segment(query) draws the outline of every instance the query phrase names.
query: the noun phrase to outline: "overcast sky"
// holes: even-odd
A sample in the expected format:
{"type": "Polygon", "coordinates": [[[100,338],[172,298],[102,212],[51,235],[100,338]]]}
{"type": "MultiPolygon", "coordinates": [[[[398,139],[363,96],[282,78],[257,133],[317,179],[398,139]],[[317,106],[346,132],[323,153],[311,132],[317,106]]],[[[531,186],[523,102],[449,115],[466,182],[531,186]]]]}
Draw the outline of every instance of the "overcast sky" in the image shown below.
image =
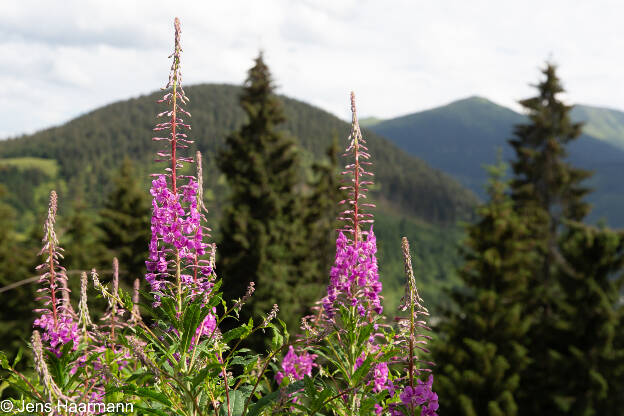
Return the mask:
{"type": "Polygon", "coordinates": [[[624,2],[595,0],[453,1],[332,0],[234,1],[67,1],[60,2],[17,0],[3,2],[0,17],[0,137],[13,136],[57,125],[99,106],[154,91],[165,84],[170,63],[167,58],[173,46],[173,18],[178,15],[182,22],[183,72],[185,85],[208,82],[241,84],[259,49],[263,49],[280,93],[312,103],[345,119],[349,117],[348,93],[356,91],[360,116],[393,117],[441,105],[471,95],[480,95],[517,110],[516,100],[532,95],[530,84],[539,80],[539,69],[550,56],[559,66],[568,101],[624,109],[624,24],[624,2]]]}

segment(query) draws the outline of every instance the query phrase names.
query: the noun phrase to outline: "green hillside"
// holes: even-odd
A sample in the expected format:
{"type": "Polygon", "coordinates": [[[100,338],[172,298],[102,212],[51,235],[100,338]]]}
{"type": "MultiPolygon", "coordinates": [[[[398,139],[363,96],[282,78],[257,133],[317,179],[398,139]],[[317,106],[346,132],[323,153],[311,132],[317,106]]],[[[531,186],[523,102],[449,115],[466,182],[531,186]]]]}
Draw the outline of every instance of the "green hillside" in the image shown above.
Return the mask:
{"type": "MultiPolygon", "coordinates": [[[[100,202],[110,171],[118,167],[125,155],[141,164],[143,174],[155,169],[151,166],[156,147],[150,140],[156,114],[162,109],[156,102],[158,93],[149,95],[109,105],[71,121],[64,125],[0,143],[0,158],[33,157],[56,160],[59,167],[59,176],[67,181],[70,194],[80,186],[96,205],[100,202]]],[[[431,168],[421,160],[409,156],[376,134],[368,134],[370,149],[374,157],[377,188],[376,196],[400,211],[426,221],[441,224],[453,224],[458,219],[469,215],[476,201],[475,196],[445,174],[431,168]]],[[[238,105],[239,87],[227,85],[200,85],[187,88],[187,94],[191,100],[189,107],[192,114],[193,137],[197,148],[205,154],[210,174],[208,180],[215,179],[214,154],[223,143],[224,137],[243,123],[243,114],[238,105]]],[[[287,121],[284,128],[298,138],[303,149],[313,157],[320,157],[335,136],[345,142],[349,131],[349,125],[329,113],[304,103],[283,97],[287,121]]]]}
{"type": "Polygon", "coordinates": [[[511,133],[511,126],[521,121],[523,116],[480,97],[471,97],[444,106],[421,112],[383,121],[370,128],[390,139],[403,149],[423,159],[433,166],[453,175],[464,185],[478,194],[483,195],[482,187],[487,176],[481,164],[495,163],[497,149],[511,133]]]}
{"type": "MultiPolygon", "coordinates": [[[[152,162],[157,146],[151,139],[156,114],[163,110],[156,102],[160,94],[154,94],[112,104],[84,115],[61,126],[0,143],[0,159],[7,161],[4,166],[15,173],[3,175],[0,163],[0,178],[12,196],[10,202],[31,218],[45,210],[45,199],[34,199],[31,189],[57,187],[61,203],[60,213],[68,212],[72,199],[79,195],[94,208],[99,207],[110,186],[110,176],[126,155],[135,161],[147,191],[149,173],[163,170],[152,162]],[[18,180],[17,169],[27,168],[33,179],[18,180]]],[[[456,225],[459,220],[469,218],[477,201],[476,196],[447,175],[431,168],[428,164],[407,154],[385,139],[369,131],[364,131],[374,163],[375,183],[372,193],[378,205],[379,222],[375,229],[380,241],[381,268],[387,288],[384,292],[390,303],[396,305],[403,280],[399,243],[401,236],[406,234],[415,241],[413,247],[420,265],[419,277],[426,281],[425,295],[437,300],[441,288],[454,282],[453,266],[457,261],[456,244],[461,234],[456,225]]],[[[216,167],[214,158],[226,135],[241,125],[244,116],[238,105],[239,87],[227,85],[199,85],[186,88],[190,101],[188,108],[192,115],[192,137],[196,142],[195,147],[204,153],[204,172],[212,226],[216,225],[220,203],[226,191],[224,182],[216,167]]],[[[283,128],[298,139],[307,164],[322,156],[335,136],[344,147],[350,129],[349,125],[331,114],[302,102],[283,97],[287,121],[283,128]]]]}
{"type": "Polygon", "coordinates": [[[597,139],[599,139],[618,147],[624,149],[624,112],[611,109],[582,105],[576,105],[572,111],[572,117],[577,121],[581,121],[585,123],[584,128],[585,133],[597,139]]]}
{"type": "MultiPolygon", "coordinates": [[[[510,160],[514,154],[506,141],[513,136],[513,125],[525,122],[525,116],[480,97],[471,97],[438,108],[383,121],[370,127],[376,132],[386,137],[411,154],[423,159],[432,166],[454,176],[461,183],[479,195],[483,196],[486,173],[482,166],[495,163],[498,149],[502,149],[504,160],[510,160]]],[[[607,140],[598,139],[588,134],[595,131],[616,132],[617,123],[604,123],[600,120],[616,120],[615,116],[601,118],[594,115],[580,139],[572,143],[569,148],[569,160],[575,165],[595,172],[594,177],[587,182],[595,191],[589,199],[595,205],[590,220],[605,218],[612,226],[624,226],[624,183],[616,179],[624,167],[624,151],[607,140]]],[[[593,114],[610,114],[610,110],[596,109],[593,114]]],[[[580,106],[582,111],[588,108],[580,106]]]]}

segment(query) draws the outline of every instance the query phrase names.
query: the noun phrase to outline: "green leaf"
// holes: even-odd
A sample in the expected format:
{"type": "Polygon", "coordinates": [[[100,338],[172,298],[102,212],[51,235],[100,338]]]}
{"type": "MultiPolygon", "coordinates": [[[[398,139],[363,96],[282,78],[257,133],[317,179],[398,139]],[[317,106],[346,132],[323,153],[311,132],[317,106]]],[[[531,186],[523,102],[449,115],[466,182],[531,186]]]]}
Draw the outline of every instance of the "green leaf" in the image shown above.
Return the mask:
{"type": "Polygon", "coordinates": [[[228,331],[224,334],[222,340],[224,343],[228,343],[230,341],[234,339],[239,339],[248,332],[248,329],[246,325],[241,326],[228,331]]]}
{"type": "MultiPolygon", "coordinates": [[[[242,415],[247,397],[239,390],[230,390],[229,394],[230,408],[230,416],[240,416],[242,415]]],[[[223,416],[228,416],[227,402],[225,399],[224,402],[220,409],[219,415],[223,416]]]]}
{"type": "Polygon", "coordinates": [[[305,375],[304,380],[305,390],[306,394],[309,398],[313,400],[315,399],[317,395],[317,391],[313,381],[309,376],[305,375]]]}
{"type": "Polygon", "coordinates": [[[246,416],[255,416],[259,415],[264,408],[276,401],[279,397],[279,390],[262,397],[256,402],[251,406],[249,408],[247,412],[246,416]]]}
{"type": "Polygon", "coordinates": [[[258,355],[237,355],[229,362],[230,366],[239,365],[243,366],[243,367],[248,365],[249,364],[258,360],[258,355]]]}
{"type": "Polygon", "coordinates": [[[8,370],[12,367],[9,366],[9,363],[5,353],[1,351],[0,352],[0,367],[1,367],[6,370],[8,370]]]}
{"type": "Polygon", "coordinates": [[[135,404],[134,407],[135,408],[149,414],[151,414],[159,416],[170,416],[170,413],[164,411],[159,409],[150,408],[135,404]]]}
{"type": "MultiPolygon", "coordinates": [[[[265,396],[264,396],[250,406],[247,411],[246,416],[257,416],[261,413],[263,409],[270,405],[277,400],[280,396],[279,390],[277,390],[265,396]]],[[[291,384],[287,387],[287,391],[289,394],[294,392],[303,388],[303,381],[298,381],[291,384]]]]}
{"type": "Polygon", "coordinates": [[[23,355],[23,348],[20,347],[18,350],[17,354],[15,358],[12,366],[15,367],[16,367],[19,362],[20,362],[23,355]]]}
{"type": "Polygon", "coordinates": [[[351,380],[351,385],[354,386],[359,384],[362,380],[368,373],[372,364],[374,357],[370,354],[365,360],[361,366],[355,371],[351,380]]]}
{"type": "Polygon", "coordinates": [[[180,344],[181,352],[186,352],[189,348],[193,337],[196,333],[197,329],[203,321],[210,311],[210,309],[201,306],[199,302],[193,303],[187,306],[183,315],[183,331],[180,344]]]}
{"type": "Polygon", "coordinates": [[[168,398],[162,393],[152,389],[144,387],[140,387],[133,393],[140,397],[154,400],[167,406],[171,406],[172,405],[168,398]]]}
{"type": "Polygon", "coordinates": [[[357,345],[364,346],[366,346],[369,338],[374,329],[374,324],[370,323],[369,324],[361,328],[358,336],[358,340],[357,345]]]}

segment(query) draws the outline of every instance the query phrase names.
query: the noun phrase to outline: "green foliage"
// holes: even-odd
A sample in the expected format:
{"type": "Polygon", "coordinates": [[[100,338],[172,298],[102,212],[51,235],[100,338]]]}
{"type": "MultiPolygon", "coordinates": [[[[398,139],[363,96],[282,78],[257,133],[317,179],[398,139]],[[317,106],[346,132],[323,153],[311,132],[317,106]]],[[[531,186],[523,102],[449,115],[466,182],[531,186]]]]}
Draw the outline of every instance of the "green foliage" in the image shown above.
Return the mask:
{"type": "MultiPolygon", "coordinates": [[[[34,315],[32,311],[35,305],[34,301],[36,288],[32,285],[26,284],[0,293],[0,344],[0,349],[7,352],[12,356],[18,351],[19,347],[24,345],[30,331],[34,315]]],[[[36,254],[35,250],[29,247],[27,243],[20,242],[17,238],[14,222],[16,215],[15,211],[3,201],[6,196],[6,191],[0,184],[0,289],[9,285],[34,276],[34,267],[30,267],[36,254]]]]}
{"type": "Polygon", "coordinates": [[[102,233],[102,243],[110,252],[110,257],[117,257],[122,269],[119,273],[121,277],[130,287],[135,278],[141,278],[145,273],[145,262],[147,258],[148,246],[150,238],[150,215],[151,211],[147,195],[140,186],[137,176],[130,159],[125,158],[120,168],[113,178],[113,188],[108,194],[99,213],[100,219],[98,226],[102,233]]]}
{"type": "Polygon", "coordinates": [[[459,273],[464,287],[455,288],[450,294],[454,304],[443,312],[442,322],[435,329],[440,335],[433,347],[435,361],[440,364],[436,372],[442,414],[465,415],[511,416],[519,414],[516,396],[520,377],[529,360],[524,341],[530,322],[523,312],[523,302],[526,291],[526,285],[534,258],[529,231],[525,220],[514,212],[512,201],[506,192],[508,188],[503,179],[505,164],[490,168],[491,179],[488,187],[489,201],[478,209],[479,221],[468,227],[468,236],[461,251],[465,262],[459,273]]]}
{"type": "MultiPolygon", "coordinates": [[[[88,271],[94,268],[100,269],[104,265],[109,267],[112,257],[106,256],[106,252],[101,242],[100,230],[96,226],[96,217],[95,213],[89,211],[85,201],[80,198],[73,201],[71,213],[68,217],[61,237],[65,251],[65,261],[66,267],[70,270],[81,270],[88,271]]],[[[76,281],[79,279],[72,279],[76,281]]]]}
{"type": "Polygon", "coordinates": [[[558,392],[559,400],[569,401],[571,409],[567,414],[574,415],[616,415],[621,412],[624,365],[624,345],[616,343],[618,335],[621,331],[622,317],[617,315],[622,309],[614,307],[619,303],[622,283],[622,269],[624,265],[624,232],[611,230],[604,227],[596,228],[578,223],[571,223],[561,237],[561,246],[569,267],[562,270],[559,280],[563,299],[557,306],[560,322],[557,329],[555,349],[558,353],[553,363],[557,368],[557,375],[566,381],[558,392]]]}
{"type": "Polygon", "coordinates": [[[301,246],[303,250],[298,253],[298,260],[301,269],[309,269],[315,272],[310,274],[311,279],[308,283],[308,299],[318,299],[322,296],[319,288],[326,286],[335,253],[335,245],[336,231],[340,225],[337,219],[340,213],[338,202],[347,198],[345,194],[340,188],[340,180],[338,160],[338,146],[336,138],[331,146],[326,150],[327,160],[313,162],[312,169],[313,179],[307,184],[310,189],[309,195],[303,196],[303,217],[302,224],[306,242],[301,246]],[[310,253],[315,253],[311,257],[310,253]]]}

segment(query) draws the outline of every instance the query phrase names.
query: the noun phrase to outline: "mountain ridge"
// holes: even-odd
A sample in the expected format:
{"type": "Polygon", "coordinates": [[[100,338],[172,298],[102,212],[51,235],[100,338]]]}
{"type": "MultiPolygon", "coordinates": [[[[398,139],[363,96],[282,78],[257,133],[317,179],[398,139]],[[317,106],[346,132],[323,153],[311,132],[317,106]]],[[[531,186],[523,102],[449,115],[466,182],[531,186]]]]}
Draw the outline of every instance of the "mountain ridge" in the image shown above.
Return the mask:
{"type": "MultiPolygon", "coordinates": [[[[514,157],[513,151],[506,141],[513,136],[513,126],[527,121],[526,116],[481,97],[472,96],[432,109],[382,121],[372,126],[372,130],[386,137],[411,154],[422,158],[434,167],[450,174],[481,197],[485,196],[484,187],[487,176],[482,166],[495,163],[498,149],[502,149],[503,159],[510,162],[514,157]]],[[[571,163],[597,173],[586,183],[597,191],[591,195],[590,200],[595,206],[591,220],[605,218],[613,225],[624,226],[624,194],[624,186],[616,180],[617,172],[624,168],[624,148],[617,145],[612,132],[618,132],[619,124],[615,123],[606,128],[602,140],[587,133],[600,129],[598,114],[615,110],[595,109],[588,118],[590,122],[581,137],[569,145],[569,159],[571,163]]],[[[575,120],[586,112],[587,106],[580,105],[573,115],[575,120]]],[[[624,113],[622,113],[622,128],[624,144],[624,113]]],[[[609,119],[613,121],[614,117],[610,112],[609,119]]]]}

